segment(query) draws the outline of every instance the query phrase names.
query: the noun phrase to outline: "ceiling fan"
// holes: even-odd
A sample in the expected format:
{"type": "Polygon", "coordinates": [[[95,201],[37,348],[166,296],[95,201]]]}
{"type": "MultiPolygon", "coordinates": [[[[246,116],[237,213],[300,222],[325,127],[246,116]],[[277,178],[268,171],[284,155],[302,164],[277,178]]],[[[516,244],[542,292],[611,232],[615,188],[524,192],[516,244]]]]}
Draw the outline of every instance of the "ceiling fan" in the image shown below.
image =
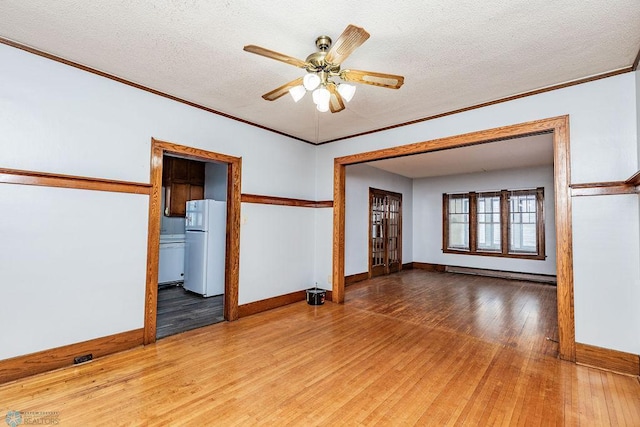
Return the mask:
{"type": "Polygon", "coordinates": [[[341,69],[341,63],[371,36],[362,28],[349,24],[333,45],[330,36],[321,36],[316,39],[317,52],[310,54],[304,61],[287,55],[254,45],[243,46],[245,51],[280,61],[306,70],[307,74],[283,85],[261,96],[266,100],[273,101],[289,92],[296,102],[302,98],[307,91],[312,91],[313,100],[319,111],[324,112],[329,110],[333,113],[341,111],[345,108],[345,103],[351,100],[355,92],[356,87],[345,82],[353,82],[394,89],[400,88],[404,82],[404,77],[399,75],[357,70],[341,69]],[[334,78],[341,79],[337,83],[334,78]]]}

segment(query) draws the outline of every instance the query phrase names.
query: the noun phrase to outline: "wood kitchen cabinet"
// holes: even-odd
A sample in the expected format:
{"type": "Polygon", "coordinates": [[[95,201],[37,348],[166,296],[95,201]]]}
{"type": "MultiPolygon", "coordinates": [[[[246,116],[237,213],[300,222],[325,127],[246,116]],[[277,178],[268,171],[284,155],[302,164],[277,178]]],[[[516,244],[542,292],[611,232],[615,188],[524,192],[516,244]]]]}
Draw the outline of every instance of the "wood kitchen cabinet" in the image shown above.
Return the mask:
{"type": "Polygon", "coordinates": [[[184,217],[186,214],[186,202],[190,200],[199,200],[204,198],[205,163],[186,159],[168,157],[164,157],[163,164],[163,185],[165,188],[165,216],[178,217],[184,217]]]}
{"type": "Polygon", "coordinates": [[[204,199],[204,186],[202,185],[195,185],[191,184],[190,187],[189,199],[187,200],[200,200],[204,199]]]}
{"type": "Polygon", "coordinates": [[[205,163],[201,162],[193,161],[189,161],[189,165],[187,170],[188,172],[188,180],[191,185],[198,186],[204,186],[205,178],[205,163]]]}

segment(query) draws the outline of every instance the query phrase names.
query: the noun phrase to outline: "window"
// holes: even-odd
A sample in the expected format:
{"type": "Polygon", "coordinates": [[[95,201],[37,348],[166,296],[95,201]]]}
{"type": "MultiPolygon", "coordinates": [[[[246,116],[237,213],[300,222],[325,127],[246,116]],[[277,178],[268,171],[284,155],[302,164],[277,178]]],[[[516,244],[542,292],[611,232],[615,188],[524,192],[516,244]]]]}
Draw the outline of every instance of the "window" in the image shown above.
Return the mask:
{"type": "Polygon", "coordinates": [[[500,202],[501,204],[500,194],[479,194],[477,198],[477,250],[501,251],[501,231],[500,202]]]}
{"type": "Polygon", "coordinates": [[[536,227],[537,221],[537,201],[536,194],[530,194],[512,195],[509,196],[509,214],[510,218],[509,233],[509,251],[513,253],[520,253],[537,254],[537,231],[536,227]]]}
{"type": "Polygon", "coordinates": [[[448,200],[449,247],[457,249],[469,249],[469,197],[465,196],[453,195],[448,200]]]}
{"type": "Polygon", "coordinates": [[[443,251],[447,253],[456,253],[534,259],[545,259],[544,244],[544,217],[543,212],[544,188],[523,190],[504,190],[497,192],[473,192],[458,194],[443,194],[443,251]]]}

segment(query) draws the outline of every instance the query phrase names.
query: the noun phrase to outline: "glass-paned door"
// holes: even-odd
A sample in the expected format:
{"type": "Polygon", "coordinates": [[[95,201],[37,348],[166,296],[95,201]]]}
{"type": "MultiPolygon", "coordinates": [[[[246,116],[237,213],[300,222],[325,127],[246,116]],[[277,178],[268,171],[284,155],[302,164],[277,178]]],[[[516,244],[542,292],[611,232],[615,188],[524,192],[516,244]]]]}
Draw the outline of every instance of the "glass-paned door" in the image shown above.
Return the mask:
{"type": "Polygon", "coordinates": [[[401,257],[402,251],[402,198],[401,194],[370,188],[370,234],[369,238],[370,266],[369,271],[371,277],[399,271],[402,265],[401,257]]]}

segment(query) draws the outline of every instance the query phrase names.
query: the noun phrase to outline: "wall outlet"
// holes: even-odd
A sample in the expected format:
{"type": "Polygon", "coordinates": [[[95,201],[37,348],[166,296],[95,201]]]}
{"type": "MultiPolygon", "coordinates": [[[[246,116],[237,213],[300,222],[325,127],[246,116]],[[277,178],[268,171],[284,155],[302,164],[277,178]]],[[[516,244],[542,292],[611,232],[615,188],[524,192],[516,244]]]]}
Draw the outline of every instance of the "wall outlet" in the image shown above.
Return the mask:
{"type": "Polygon", "coordinates": [[[327,276],[327,282],[330,286],[332,283],[332,276],[331,274],[327,276]]]}
{"type": "Polygon", "coordinates": [[[74,364],[78,364],[83,363],[89,361],[91,361],[93,357],[91,353],[89,354],[83,355],[75,357],[74,360],[74,364]]]}

